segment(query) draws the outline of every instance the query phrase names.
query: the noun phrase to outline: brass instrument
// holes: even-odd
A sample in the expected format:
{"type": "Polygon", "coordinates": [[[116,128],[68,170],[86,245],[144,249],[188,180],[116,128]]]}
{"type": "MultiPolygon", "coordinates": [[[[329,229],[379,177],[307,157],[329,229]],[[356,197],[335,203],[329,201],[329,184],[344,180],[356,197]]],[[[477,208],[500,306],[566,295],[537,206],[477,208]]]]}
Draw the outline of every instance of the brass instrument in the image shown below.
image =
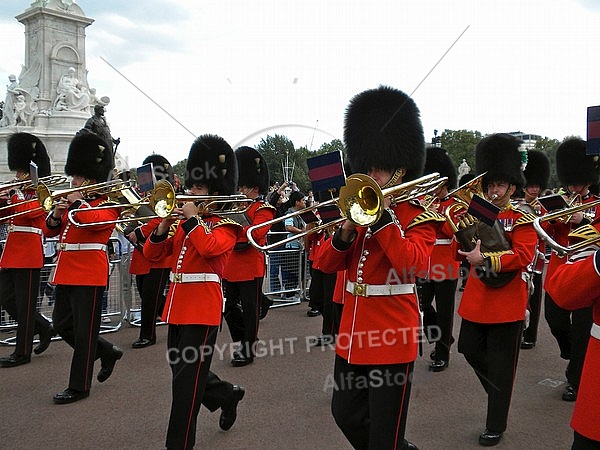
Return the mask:
{"type": "Polygon", "coordinates": [[[457,212],[462,209],[466,212],[472,199],[475,195],[483,196],[482,180],[486,172],[477,176],[471,180],[448,193],[448,195],[442,199],[444,201],[448,199],[453,198],[455,202],[447,208],[445,212],[446,218],[454,233],[469,226],[474,225],[478,220],[469,214],[463,214],[459,222],[455,223],[452,216],[457,212]]]}
{"type": "MultiPolygon", "coordinates": [[[[27,178],[22,180],[16,180],[6,183],[0,184],[0,193],[3,194],[11,190],[16,189],[23,190],[32,188],[34,186],[31,179],[27,178]]],[[[59,175],[50,175],[50,176],[39,178],[38,182],[43,183],[47,186],[53,186],[62,184],[66,182],[67,178],[59,175]]],[[[21,212],[1,219],[10,219],[27,213],[31,211],[23,211],[21,212]]],[[[13,204],[0,206],[0,214],[7,209],[14,208],[13,204]]],[[[32,199],[25,200],[20,203],[21,205],[33,202],[37,202],[37,197],[32,199]]]]}
{"type": "Polygon", "coordinates": [[[347,178],[345,186],[341,187],[339,197],[332,199],[250,227],[246,230],[248,241],[257,249],[261,251],[267,251],[308,235],[332,227],[341,222],[348,220],[358,227],[364,227],[369,226],[377,222],[383,213],[384,198],[391,197],[393,204],[417,199],[422,196],[432,193],[447,181],[447,177],[440,177],[439,173],[433,173],[406,183],[381,189],[375,180],[367,175],[361,174],[353,174],[347,178]],[[336,205],[340,209],[341,217],[325,224],[321,224],[280,241],[265,245],[258,244],[252,235],[255,230],[265,227],[270,227],[274,224],[328,205],[336,205]]]}
{"type": "Polygon", "coordinates": [[[68,218],[71,223],[79,227],[88,227],[109,224],[117,224],[128,223],[133,220],[143,222],[157,218],[171,218],[175,219],[179,218],[172,214],[178,204],[189,202],[200,203],[200,213],[212,209],[217,205],[224,205],[225,207],[217,211],[218,215],[226,216],[239,214],[245,212],[254,201],[243,194],[227,195],[208,195],[204,196],[194,195],[176,195],[174,188],[168,180],[159,180],[148,197],[142,199],[132,190],[120,190],[121,195],[127,200],[118,204],[101,206],[85,209],[76,209],[68,212],[68,218]],[[97,210],[120,208],[124,210],[118,219],[114,220],[85,223],[78,222],[74,217],[79,213],[92,210],[97,210]],[[242,208],[238,205],[248,203],[248,207],[242,208]]]}
{"type": "Polygon", "coordinates": [[[588,203],[581,204],[549,213],[534,220],[533,225],[540,238],[546,242],[559,256],[563,256],[579,250],[600,240],[600,237],[590,236],[589,229],[585,228],[588,226],[578,227],[569,234],[570,237],[576,237],[584,239],[584,240],[571,245],[564,246],[555,241],[542,227],[542,222],[555,221],[559,221],[564,222],[566,217],[570,218],[575,213],[583,211],[600,205],[600,200],[596,200],[588,203]]]}

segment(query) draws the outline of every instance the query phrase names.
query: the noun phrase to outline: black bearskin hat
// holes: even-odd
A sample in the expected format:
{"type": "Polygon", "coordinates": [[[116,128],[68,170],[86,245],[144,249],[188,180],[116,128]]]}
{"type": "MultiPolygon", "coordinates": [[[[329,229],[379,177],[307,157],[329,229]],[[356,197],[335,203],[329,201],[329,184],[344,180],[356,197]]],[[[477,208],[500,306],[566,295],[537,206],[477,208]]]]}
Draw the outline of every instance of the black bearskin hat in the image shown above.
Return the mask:
{"type": "Polygon", "coordinates": [[[65,169],[65,174],[71,176],[78,175],[90,180],[94,180],[99,183],[112,179],[112,170],[114,166],[114,159],[111,151],[100,137],[94,133],[86,132],[78,132],[72,140],[69,147],[65,169]]]}
{"type": "Polygon", "coordinates": [[[222,138],[215,135],[206,134],[197,138],[194,142],[191,147],[186,166],[185,185],[189,189],[195,184],[203,184],[208,186],[210,196],[216,192],[220,195],[231,195],[235,193],[237,186],[238,176],[237,161],[234,152],[228,143],[222,138]]]}
{"type": "Polygon", "coordinates": [[[425,175],[437,172],[439,173],[441,177],[447,177],[448,179],[446,185],[449,190],[456,188],[457,184],[457,170],[455,164],[449,156],[446,150],[440,147],[429,147],[426,151],[426,158],[425,167],[423,173],[425,175]]]}
{"type": "Polygon", "coordinates": [[[503,133],[499,133],[484,137],[477,145],[475,149],[475,160],[476,170],[478,174],[487,172],[482,181],[483,186],[487,186],[490,182],[497,181],[504,181],[514,185],[518,188],[522,187],[525,181],[521,167],[523,161],[519,148],[521,144],[521,140],[511,135],[503,133]]]}
{"type": "Polygon", "coordinates": [[[238,167],[238,172],[239,176],[238,181],[238,186],[254,187],[258,187],[260,195],[264,195],[268,192],[269,186],[269,171],[264,157],[256,149],[246,146],[242,146],[235,150],[238,167]]]}
{"type": "Polygon", "coordinates": [[[458,186],[462,186],[472,180],[476,177],[476,175],[471,173],[467,173],[467,174],[462,175],[458,181],[458,186]]]}
{"type": "Polygon", "coordinates": [[[586,154],[586,141],[579,138],[572,138],[566,140],[559,145],[556,152],[556,165],[557,175],[560,181],[564,186],[573,185],[594,184],[599,182],[598,157],[586,154]]]}
{"type": "Polygon", "coordinates": [[[27,173],[30,173],[30,162],[32,161],[38,166],[38,177],[45,177],[50,175],[51,170],[49,157],[46,149],[42,141],[37,137],[31,134],[23,132],[19,132],[11,135],[7,143],[8,155],[8,165],[10,170],[14,172],[20,170],[27,173]]]}
{"type": "Polygon", "coordinates": [[[156,154],[152,154],[143,160],[143,165],[151,163],[153,164],[153,168],[156,180],[158,181],[162,180],[166,180],[174,186],[175,183],[173,167],[166,158],[160,155],[156,154]]]}
{"type": "Polygon", "coordinates": [[[344,138],[348,160],[354,173],[366,173],[372,168],[394,171],[401,168],[405,169],[406,173],[402,181],[409,181],[422,175],[425,159],[425,148],[423,131],[418,108],[412,99],[400,90],[385,86],[359,93],[351,100],[346,110],[344,129],[344,138]]]}
{"type": "Polygon", "coordinates": [[[541,190],[547,189],[547,187],[550,175],[550,162],[546,154],[538,150],[528,150],[527,165],[523,172],[525,179],[525,186],[539,185],[541,190]]]}

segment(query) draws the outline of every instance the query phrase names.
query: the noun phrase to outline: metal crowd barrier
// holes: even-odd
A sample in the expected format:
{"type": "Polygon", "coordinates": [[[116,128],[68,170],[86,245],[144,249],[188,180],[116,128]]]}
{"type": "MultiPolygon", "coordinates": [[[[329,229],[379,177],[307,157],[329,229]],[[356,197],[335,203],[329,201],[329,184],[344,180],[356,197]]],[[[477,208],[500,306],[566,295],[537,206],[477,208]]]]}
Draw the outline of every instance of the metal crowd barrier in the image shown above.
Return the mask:
{"type": "MultiPolygon", "coordinates": [[[[129,276],[128,271],[129,264],[124,264],[122,243],[115,237],[111,237],[109,244],[109,281],[102,302],[102,315],[100,333],[108,333],[118,331],[121,327],[127,311],[124,307],[126,298],[131,295],[131,285],[125,282],[129,276]]],[[[54,304],[54,287],[48,283],[55,266],[54,257],[52,262],[49,262],[43,266],[40,276],[40,285],[37,302],[37,308],[40,313],[51,322],[54,304]]],[[[0,334],[0,345],[15,345],[15,338],[14,333],[16,329],[17,323],[7,312],[0,308],[0,334]]],[[[56,245],[58,238],[46,238],[47,245],[56,245]]]]}
{"type": "MultiPolygon", "coordinates": [[[[263,293],[273,300],[273,307],[286,306],[300,303],[308,298],[308,289],[310,282],[310,274],[308,268],[308,263],[304,249],[287,249],[283,248],[270,250],[266,254],[266,270],[263,285],[263,293]]],[[[267,235],[267,242],[274,242],[278,236],[287,236],[287,232],[274,232],[270,231],[267,235]]]]}

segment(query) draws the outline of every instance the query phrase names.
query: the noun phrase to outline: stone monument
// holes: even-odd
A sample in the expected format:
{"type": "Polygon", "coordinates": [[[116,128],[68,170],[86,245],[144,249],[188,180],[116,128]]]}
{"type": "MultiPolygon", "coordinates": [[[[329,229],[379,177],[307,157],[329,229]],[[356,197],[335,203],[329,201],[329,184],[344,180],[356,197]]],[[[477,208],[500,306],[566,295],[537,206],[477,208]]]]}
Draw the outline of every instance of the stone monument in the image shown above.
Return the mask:
{"type": "Polygon", "coordinates": [[[28,132],[37,136],[44,142],[50,156],[52,173],[63,173],[69,144],[75,133],[82,128],[91,115],[90,102],[97,103],[95,93],[88,85],[85,52],[85,29],[93,22],[73,0],[36,0],[21,14],[15,18],[25,26],[25,61],[17,81],[14,75],[9,76],[3,115],[0,125],[0,181],[7,181],[14,175],[8,170],[6,144],[9,136],[16,131],[28,132]]]}

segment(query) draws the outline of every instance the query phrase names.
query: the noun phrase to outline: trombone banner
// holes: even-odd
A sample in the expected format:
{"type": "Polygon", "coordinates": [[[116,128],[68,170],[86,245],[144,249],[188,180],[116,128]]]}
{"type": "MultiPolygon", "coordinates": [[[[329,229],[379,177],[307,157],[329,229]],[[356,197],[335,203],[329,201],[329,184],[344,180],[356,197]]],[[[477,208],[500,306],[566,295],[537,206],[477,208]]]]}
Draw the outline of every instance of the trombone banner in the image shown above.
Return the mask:
{"type": "Polygon", "coordinates": [[[594,106],[592,107],[588,107],[587,112],[587,134],[586,155],[600,155],[600,106],[594,106]]]}
{"type": "Polygon", "coordinates": [[[345,176],[342,161],[341,151],[336,151],[307,159],[308,173],[309,178],[312,184],[313,193],[337,189],[345,185],[345,176]]]}

